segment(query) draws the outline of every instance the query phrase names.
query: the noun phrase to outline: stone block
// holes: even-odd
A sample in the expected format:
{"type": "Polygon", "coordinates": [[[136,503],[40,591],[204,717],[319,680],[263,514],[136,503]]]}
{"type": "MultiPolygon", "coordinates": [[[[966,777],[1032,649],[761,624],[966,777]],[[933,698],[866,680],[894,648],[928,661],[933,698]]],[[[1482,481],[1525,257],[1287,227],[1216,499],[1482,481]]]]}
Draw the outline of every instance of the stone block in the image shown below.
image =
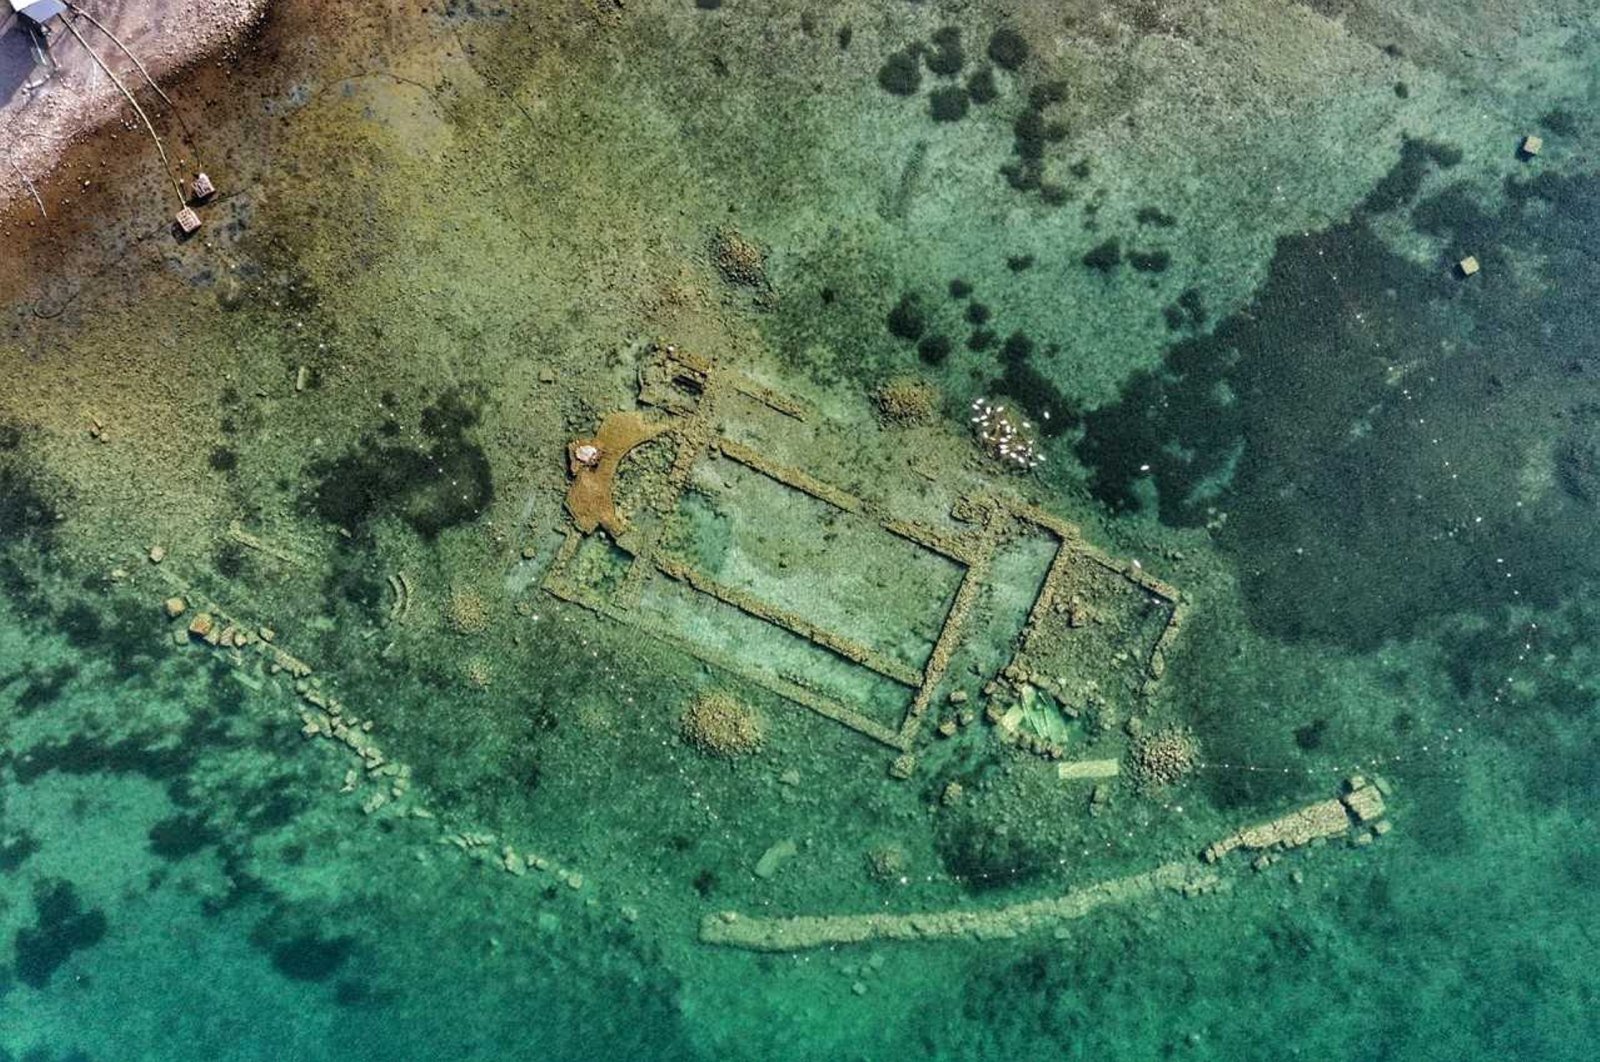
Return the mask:
{"type": "Polygon", "coordinates": [[[1363,785],[1358,788],[1354,788],[1342,797],[1343,802],[1358,822],[1363,823],[1371,822],[1382,817],[1385,812],[1384,800],[1376,787],[1371,785],[1363,785]]]}

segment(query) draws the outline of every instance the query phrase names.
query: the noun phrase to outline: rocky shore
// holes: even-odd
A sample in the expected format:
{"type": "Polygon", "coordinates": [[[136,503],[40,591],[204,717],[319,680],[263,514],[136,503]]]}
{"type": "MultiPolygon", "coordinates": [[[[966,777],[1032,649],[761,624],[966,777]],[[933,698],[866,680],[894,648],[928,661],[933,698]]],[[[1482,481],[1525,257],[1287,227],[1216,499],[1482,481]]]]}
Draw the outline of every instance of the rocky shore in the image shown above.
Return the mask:
{"type": "MultiPolygon", "coordinates": [[[[0,150],[5,157],[0,167],[0,207],[20,197],[33,198],[41,211],[48,210],[40,188],[66,150],[79,139],[120,116],[134,129],[139,128],[123,94],[64,23],[72,13],[50,20],[40,33],[8,8],[0,20],[0,150]]],[[[175,167],[196,148],[187,144],[178,117],[167,113],[127,53],[131,53],[164,88],[170,75],[191,62],[224,49],[264,12],[265,0],[85,0],[81,10],[126,46],[126,54],[86,17],[78,16],[75,25],[86,43],[146,108],[158,133],[168,142],[175,167]]],[[[173,97],[181,111],[183,100],[173,97]]]]}

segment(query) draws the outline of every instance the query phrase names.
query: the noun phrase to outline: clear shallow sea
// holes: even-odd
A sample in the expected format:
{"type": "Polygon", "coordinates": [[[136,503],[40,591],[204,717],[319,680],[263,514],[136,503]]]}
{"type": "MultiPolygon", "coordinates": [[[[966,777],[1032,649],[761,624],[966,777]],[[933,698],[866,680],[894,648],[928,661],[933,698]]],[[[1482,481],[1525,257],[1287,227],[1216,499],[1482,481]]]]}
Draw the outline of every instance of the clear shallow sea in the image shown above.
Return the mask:
{"type": "MultiPolygon", "coordinates": [[[[1600,463],[1598,27],[1578,5],[1499,13],[1344,5],[749,4],[730,2],[329,11],[285,3],[232,54],[167,85],[221,191],[195,240],[170,237],[155,153],[109,139],[78,149],[45,193],[51,226],[19,204],[5,217],[0,354],[0,1059],[653,1059],[1107,1058],[1588,1059],[1594,1039],[1600,463]],[[893,684],[658,580],[640,598],[649,624],[600,614],[546,592],[569,523],[567,445],[638,399],[641,363],[669,343],[751,383],[720,406],[712,428],[862,500],[859,513],[713,458],[696,472],[666,544],[717,578],[918,668],[954,598],[955,568],[872,526],[877,513],[938,521],[960,495],[994,491],[1073,523],[1092,546],[1177,588],[1187,611],[1155,681],[1136,680],[1150,628],[1114,619],[1117,581],[1083,589],[1086,629],[1110,632],[1041,703],[1066,758],[1120,761],[1098,796],[986,719],[989,692],[1042,577],[1037,542],[1019,529],[921,733],[910,778],[892,777],[897,753],[752,678],[775,675],[898,723],[893,684]],[[1181,863],[1231,832],[1338,794],[1354,774],[1384,780],[1388,832],[1350,831],[1263,862],[1230,854],[1205,889],[1156,891],[1019,934],[756,954],[701,942],[702,918],[998,910],[1181,863]],[[754,713],[759,751],[708,756],[683,713],[713,691],[754,713]],[[1043,464],[1019,474],[974,438],[973,400],[1024,410],[1043,464]],[[1134,784],[1139,736],[1168,730],[1194,742],[1174,785],[1134,784]],[[236,650],[185,633],[201,610],[249,636],[236,650]],[[920,388],[922,419],[887,416],[888,383],[920,388]],[[354,729],[330,739],[328,697],[354,729]]],[[[670,475],[671,455],[642,447],[620,500],[636,519],[670,475]]],[[[618,556],[596,537],[572,570],[611,593],[618,556]]]]}

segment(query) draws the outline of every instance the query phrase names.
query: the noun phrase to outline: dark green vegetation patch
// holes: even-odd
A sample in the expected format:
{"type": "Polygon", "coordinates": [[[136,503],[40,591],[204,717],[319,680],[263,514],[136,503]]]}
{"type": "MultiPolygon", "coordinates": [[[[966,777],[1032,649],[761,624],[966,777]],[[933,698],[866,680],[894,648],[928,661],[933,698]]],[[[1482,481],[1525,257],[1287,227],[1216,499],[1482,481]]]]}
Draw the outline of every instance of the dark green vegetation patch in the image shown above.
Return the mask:
{"type": "Polygon", "coordinates": [[[1207,313],[1202,296],[1198,289],[1190,288],[1182,292],[1177,300],[1163,309],[1163,316],[1169,330],[1178,331],[1187,329],[1197,331],[1203,327],[1207,320],[1207,313]]]}
{"type": "Polygon", "coordinates": [[[67,880],[53,879],[37,885],[34,897],[36,924],[18,930],[15,937],[16,969],[19,980],[36,990],[47,987],[56,971],[78,951],[92,947],[104,938],[108,923],[103,912],[97,909],[85,910],[75,888],[67,880]]]}
{"type": "Polygon", "coordinates": [[[22,866],[30,857],[38,852],[42,846],[35,836],[25,828],[0,833],[0,873],[12,873],[22,866]]]}
{"type": "Polygon", "coordinates": [[[1000,357],[1004,370],[995,387],[996,392],[1013,398],[1026,410],[1038,429],[1047,437],[1058,435],[1078,424],[1079,411],[1075,403],[1068,399],[1051,378],[1032,364],[1037,351],[1034,341],[1022,332],[1013,332],[1001,346],[1000,357]]]}
{"type": "Polygon", "coordinates": [[[914,341],[921,337],[927,326],[927,317],[917,296],[912,293],[904,293],[887,317],[886,324],[891,335],[909,341],[914,341]]]}
{"type": "Polygon", "coordinates": [[[935,90],[929,94],[930,115],[937,122],[951,122],[958,121],[965,117],[969,110],[969,97],[966,89],[956,86],[947,86],[935,90]]]}
{"type": "Polygon", "coordinates": [[[304,935],[283,942],[273,947],[270,954],[273,965],[281,973],[290,979],[304,981],[321,981],[327,979],[341,967],[348,958],[354,945],[354,939],[347,936],[328,938],[304,935]]]}
{"type": "Polygon", "coordinates": [[[934,47],[926,52],[926,63],[929,70],[938,75],[946,77],[953,77],[961,72],[965,64],[965,55],[961,42],[961,33],[959,27],[947,26],[936,31],[932,37],[934,47]]]}
{"type": "Polygon", "coordinates": [[[1102,273],[1109,273],[1121,262],[1121,249],[1119,241],[1115,238],[1111,238],[1096,246],[1084,254],[1081,260],[1084,266],[1102,273]]]}
{"type": "Polygon", "coordinates": [[[1447,169],[1456,166],[1462,159],[1462,150],[1451,145],[1409,136],[1403,138],[1400,161],[1374,187],[1361,202],[1361,209],[1374,213],[1387,212],[1411,203],[1419,192],[1426,174],[1435,166],[1447,169]]]}
{"type": "Polygon", "coordinates": [[[1127,260],[1130,266],[1136,271],[1149,273],[1162,273],[1169,267],[1171,259],[1170,253],[1164,250],[1148,251],[1137,251],[1130,248],[1127,253],[1127,260]]]}
{"type": "Polygon", "coordinates": [[[919,343],[917,348],[919,357],[926,363],[930,365],[940,365],[946,361],[952,349],[952,342],[947,336],[940,334],[925,336],[919,343]]]}
{"type": "Polygon", "coordinates": [[[111,596],[102,604],[91,599],[67,599],[55,616],[56,627],[74,648],[100,655],[110,662],[119,678],[130,678],[147,672],[156,660],[156,644],[151,637],[149,611],[134,600],[120,596],[111,596]]]}
{"type": "Polygon", "coordinates": [[[25,716],[54,704],[72,680],[79,674],[80,668],[74,663],[64,662],[39,672],[32,664],[25,665],[23,670],[0,681],[0,690],[15,682],[19,685],[15,702],[19,716],[25,716]]]}
{"type": "Polygon", "coordinates": [[[1020,33],[1009,27],[1002,26],[994,31],[990,38],[987,48],[987,55],[996,64],[1010,71],[1018,70],[1029,56],[1029,45],[1020,33]]]}
{"type": "Polygon", "coordinates": [[[307,470],[317,486],[304,498],[306,507],[334,527],[360,535],[372,520],[386,516],[398,517],[424,538],[431,539],[449,528],[472,522],[489,506],[493,496],[491,471],[484,450],[467,434],[478,422],[478,413],[461,394],[451,392],[423,411],[415,445],[386,444],[369,435],[347,454],[335,460],[314,462],[307,470]]]}
{"type": "Polygon", "coordinates": [[[52,542],[51,532],[58,519],[57,510],[37,479],[5,459],[0,459],[0,547],[27,541],[36,548],[47,548],[52,542]]]}
{"type": "Polygon", "coordinates": [[[178,861],[198,852],[216,841],[215,834],[200,816],[179,814],[159,821],[150,828],[148,835],[151,851],[162,858],[171,861],[178,861]]]}
{"type": "Polygon", "coordinates": [[[1562,136],[1574,136],[1578,134],[1579,130],[1578,122],[1571,112],[1562,108],[1555,108],[1540,116],[1539,121],[1540,126],[1549,132],[1562,136]]]}
{"type": "Polygon", "coordinates": [[[878,82],[885,91],[898,96],[911,96],[917,92],[921,84],[921,71],[917,48],[909,48],[890,55],[880,68],[878,75],[878,82]]]}
{"type": "Polygon", "coordinates": [[[984,66],[974,71],[968,78],[966,84],[969,97],[972,103],[980,106],[995,101],[999,96],[999,90],[992,67],[984,66]]]}
{"type": "Polygon", "coordinates": [[[1575,500],[1593,506],[1600,506],[1600,403],[1585,403],[1572,411],[1565,431],[1556,448],[1556,474],[1561,487],[1575,500]]]}
{"type": "Polygon", "coordinates": [[[1058,183],[1045,181],[1045,154],[1048,146],[1065,140],[1069,132],[1065,123],[1049,119],[1046,114],[1047,107],[1066,99],[1067,87],[1064,82],[1055,81],[1036,86],[1030,91],[1028,103],[1013,122],[1013,158],[1001,165],[1000,172],[1012,187],[1020,191],[1039,190],[1049,204],[1058,205],[1066,200],[1065,190],[1058,183]],[[1046,186],[1051,190],[1048,196],[1043,195],[1046,186]]]}
{"type": "Polygon", "coordinates": [[[339,971],[351,957],[356,948],[356,940],[349,935],[324,933],[320,927],[322,920],[320,912],[284,904],[276,907],[252,929],[249,938],[251,944],[267,955],[276,970],[291,981],[324,982],[339,971]]]}
{"type": "MultiPolygon", "coordinates": [[[[1576,583],[1600,573],[1600,556],[1578,544],[1592,539],[1599,466],[1600,352],[1588,307],[1564,293],[1600,282],[1591,220],[1600,215],[1600,178],[1509,180],[1502,213],[1488,216],[1462,191],[1449,187],[1416,205],[1412,224],[1445,245],[1444,262],[1422,266],[1392,253],[1361,216],[1328,230],[1280,239],[1267,280],[1246,309],[1169,349],[1161,369],[1133,377],[1117,402],[1088,416],[1079,455],[1093,470],[1093,492],[1116,508],[1138,505],[1138,483],[1154,483],[1164,523],[1200,527],[1224,509],[1229,515],[1218,539],[1237,554],[1252,621],[1269,633],[1366,646],[1409,633],[1432,614],[1493,608],[1510,598],[1532,605],[1558,600],[1576,583]],[[1503,246],[1544,272],[1542,284],[1464,286],[1447,269],[1448,260],[1474,252],[1490,282],[1512,268],[1503,246]],[[1530,453],[1550,455],[1558,489],[1529,495],[1524,490],[1530,453]],[[1470,314],[1475,342],[1463,346],[1446,310],[1470,314]],[[1492,439],[1483,436],[1486,423],[1501,425],[1492,439]]],[[[1450,165],[1453,151],[1408,140],[1400,159],[1366,202],[1389,207],[1413,197],[1427,168],[1450,165]]],[[[1167,316],[1174,328],[1197,328],[1204,317],[1198,296],[1186,294],[1167,316]]]]}

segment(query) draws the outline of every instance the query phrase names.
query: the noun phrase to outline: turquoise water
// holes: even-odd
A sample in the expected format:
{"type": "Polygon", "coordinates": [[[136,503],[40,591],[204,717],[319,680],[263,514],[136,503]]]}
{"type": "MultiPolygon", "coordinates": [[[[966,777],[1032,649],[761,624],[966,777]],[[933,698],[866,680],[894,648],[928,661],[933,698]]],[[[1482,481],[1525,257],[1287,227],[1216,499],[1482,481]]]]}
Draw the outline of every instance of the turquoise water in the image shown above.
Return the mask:
{"type": "Polygon", "coordinates": [[[102,137],[42,186],[53,222],[9,208],[0,349],[0,1059],[1151,1059],[1589,1059],[1596,1033],[1600,403],[1596,20],[1580,6],[1548,3],[1512,14],[1415,5],[759,5],[730,2],[340,11],[279,5],[237,50],[168,84],[222,190],[198,239],[170,238],[154,155],[102,137]],[[573,450],[619,409],[672,429],[624,458],[612,494],[627,530],[581,535],[568,491],[590,473],[573,450]],[[876,916],[924,936],[953,911],[1003,930],[751,952],[716,940],[767,918],[876,916]],[[1315,841],[1201,856],[1242,829],[1381,786],[1380,819],[1347,810],[1315,841]],[[1105,905],[1026,923],[1018,905],[1094,895],[1105,905]],[[973,423],[975,399],[1016,416],[1005,450],[973,423]],[[1181,736],[1167,776],[1151,736],[1181,736]],[[81,186],[102,151],[118,179],[81,186]],[[1172,866],[1180,887],[1128,884],[1172,866]]]}

